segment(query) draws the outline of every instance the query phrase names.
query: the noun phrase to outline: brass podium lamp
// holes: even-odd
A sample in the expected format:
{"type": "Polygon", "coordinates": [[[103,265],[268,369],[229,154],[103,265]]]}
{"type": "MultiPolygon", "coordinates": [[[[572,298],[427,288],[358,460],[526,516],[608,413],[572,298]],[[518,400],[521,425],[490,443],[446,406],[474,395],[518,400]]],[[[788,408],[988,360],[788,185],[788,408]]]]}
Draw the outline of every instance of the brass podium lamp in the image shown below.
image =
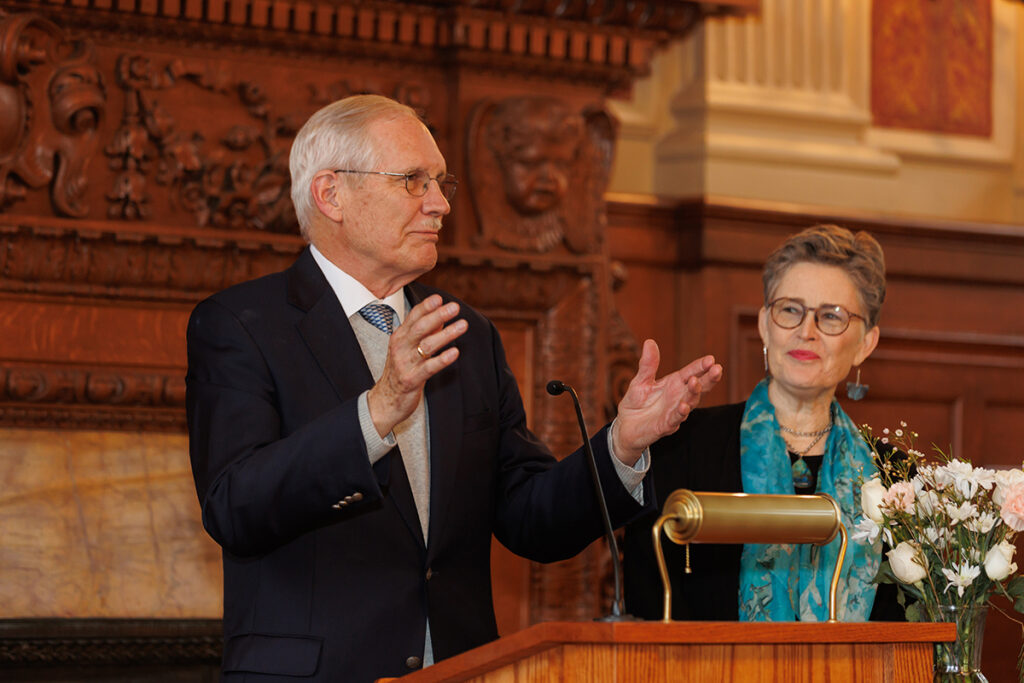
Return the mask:
{"type": "Polygon", "coordinates": [[[836,501],[828,494],[790,495],[696,492],[679,488],[669,496],[663,507],[662,513],[652,530],[655,552],[664,589],[663,622],[671,622],[671,586],[661,544],[661,530],[673,543],[687,545],[687,574],[690,570],[688,543],[812,543],[820,546],[830,543],[838,532],[841,536],[841,545],[831,582],[829,596],[829,623],[836,622],[836,592],[847,545],[847,532],[841,521],[841,511],[836,501]]]}

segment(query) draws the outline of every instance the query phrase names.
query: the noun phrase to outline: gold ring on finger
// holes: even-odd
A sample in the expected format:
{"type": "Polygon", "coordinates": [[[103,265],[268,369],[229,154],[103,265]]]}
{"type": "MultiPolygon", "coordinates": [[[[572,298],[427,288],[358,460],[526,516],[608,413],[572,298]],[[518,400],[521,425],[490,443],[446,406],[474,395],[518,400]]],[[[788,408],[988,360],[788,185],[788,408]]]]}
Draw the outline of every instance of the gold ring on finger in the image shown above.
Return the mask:
{"type": "Polygon", "coordinates": [[[417,345],[416,350],[420,357],[425,360],[430,358],[429,354],[428,354],[424,351],[420,345],[417,345]]]}

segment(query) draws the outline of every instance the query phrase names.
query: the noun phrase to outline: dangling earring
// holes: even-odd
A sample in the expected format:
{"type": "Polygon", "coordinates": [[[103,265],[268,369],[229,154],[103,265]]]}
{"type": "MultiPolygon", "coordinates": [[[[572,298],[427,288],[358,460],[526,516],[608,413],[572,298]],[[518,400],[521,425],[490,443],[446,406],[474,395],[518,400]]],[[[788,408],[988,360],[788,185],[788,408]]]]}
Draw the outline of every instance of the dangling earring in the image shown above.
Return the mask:
{"type": "Polygon", "coordinates": [[[767,349],[766,345],[763,345],[763,350],[764,368],[765,374],[767,377],[770,373],[769,372],[768,362],[767,349]]]}
{"type": "Polygon", "coordinates": [[[858,401],[864,398],[869,388],[869,385],[861,384],[860,379],[860,366],[857,369],[856,381],[852,382],[847,382],[846,389],[847,396],[852,400],[858,401]]]}

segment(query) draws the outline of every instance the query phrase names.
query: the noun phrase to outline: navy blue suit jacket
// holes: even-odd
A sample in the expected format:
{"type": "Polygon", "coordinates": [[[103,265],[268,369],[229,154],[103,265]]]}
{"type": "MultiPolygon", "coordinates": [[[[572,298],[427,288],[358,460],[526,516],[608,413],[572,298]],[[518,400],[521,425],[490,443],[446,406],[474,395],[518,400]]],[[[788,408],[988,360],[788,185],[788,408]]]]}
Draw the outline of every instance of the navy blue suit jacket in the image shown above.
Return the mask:
{"type": "MultiPolygon", "coordinates": [[[[491,533],[514,552],[541,563],[568,558],[602,535],[599,510],[582,450],[558,462],[526,427],[523,404],[495,327],[483,316],[460,301],[469,330],[456,341],[460,359],[427,382],[425,394],[429,408],[431,497],[428,544],[424,540],[398,447],[370,466],[357,415],[357,396],[374,384],[355,335],[336,297],[307,248],[291,268],[223,291],[197,305],[188,324],[187,403],[191,461],[205,528],[223,548],[225,648],[222,673],[226,680],[279,680],[366,681],[409,673],[408,658],[421,655],[428,616],[435,658],[442,659],[497,638],[489,569],[491,533]]],[[[605,427],[591,441],[613,518],[619,525],[654,506],[653,495],[645,483],[646,506],[639,506],[618,480],[607,448],[605,427]]],[[[405,291],[413,306],[437,290],[413,283],[405,291]]]]}

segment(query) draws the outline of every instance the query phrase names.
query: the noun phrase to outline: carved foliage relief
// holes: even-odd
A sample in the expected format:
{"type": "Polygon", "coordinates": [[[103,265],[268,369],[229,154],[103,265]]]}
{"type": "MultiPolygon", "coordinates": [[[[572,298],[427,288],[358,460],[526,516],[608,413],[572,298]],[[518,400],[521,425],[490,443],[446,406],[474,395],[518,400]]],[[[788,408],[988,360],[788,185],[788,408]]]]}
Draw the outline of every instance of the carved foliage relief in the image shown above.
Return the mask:
{"type": "Polygon", "coordinates": [[[150,212],[147,182],[150,178],[159,186],[167,188],[172,207],[183,209],[194,217],[196,226],[295,233],[298,229],[291,202],[288,157],[293,137],[311,112],[329,103],[355,93],[385,94],[414,108],[427,120],[428,92],[420,85],[401,82],[388,91],[371,82],[345,80],[321,86],[308,83],[305,104],[284,114],[276,113],[264,85],[254,80],[232,78],[222,66],[199,61],[169,60],[159,65],[143,54],[121,55],[117,68],[118,84],[127,92],[121,124],[105,152],[118,174],[108,198],[110,218],[146,218],[150,212]],[[202,121],[206,126],[188,129],[184,117],[175,117],[169,104],[190,97],[190,88],[216,95],[209,111],[220,112],[241,109],[243,121],[217,130],[217,117],[189,117],[188,121],[202,121]]]}
{"type": "Polygon", "coordinates": [[[25,197],[27,189],[49,188],[53,211],[62,216],[83,217],[89,210],[82,200],[87,183],[89,163],[97,144],[97,131],[104,117],[106,96],[103,80],[95,65],[92,47],[87,42],[71,41],[55,24],[34,15],[7,15],[0,9],[0,210],[25,197]]]}
{"type": "MultiPolygon", "coordinates": [[[[92,34],[96,44],[69,38],[74,34],[37,14],[0,15],[0,213],[9,213],[0,229],[0,290],[18,294],[83,297],[78,301],[119,298],[182,306],[210,291],[286,266],[300,245],[290,199],[288,154],[295,131],[312,111],[347,94],[377,92],[413,106],[427,121],[448,121],[440,82],[403,80],[394,71],[360,69],[324,71],[299,62],[259,64],[227,53],[214,57],[192,50],[158,51],[92,34]],[[47,192],[56,215],[97,220],[64,222],[50,221],[38,200],[47,192]]],[[[602,252],[606,219],[603,197],[610,171],[616,125],[605,111],[581,108],[552,96],[531,96],[479,101],[467,126],[466,184],[478,218],[476,246],[506,252],[528,271],[535,269],[530,254],[552,253],[562,259],[592,259],[602,252]]],[[[9,375],[0,402],[18,405],[118,405],[140,415],[177,407],[181,398],[172,392],[156,404],[136,400],[138,379],[119,369],[110,370],[125,391],[99,392],[96,376],[61,374],[58,364],[27,384],[22,371],[9,375]]],[[[500,308],[514,310],[525,305],[524,292],[500,284],[488,290],[508,293],[500,308]]],[[[438,268],[453,273],[464,271],[457,257],[438,268]]],[[[567,324],[581,325],[575,311],[565,311],[567,324]]],[[[17,419],[20,424],[37,423],[37,418],[17,419]]]]}
{"type": "MultiPolygon", "coordinates": [[[[152,221],[173,231],[174,226],[298,234],[289,194],[288,152],[299,125],[317,108],[348,94],[372,92],[389,95],[427,116],[430,88],[422,82],[385,79],[363,74],[328,75],[321,69],[297,73],[280,64],[262,69],[247,61],[120,49],[110,44],[70,39],[71,32],[34,13],[5,15],[0,9],[0,213],[32,193],[49,191],[54,215],[125,221],[152,221]]],[[[42,207],[37,202],[21,211],[39,214],[42,207]]]]}
{"type": "Polygon", "coordinates": [[[245,80],[233,80],[222,65],[173,58],[162,63],[142,54],[122,54],[116,63],[117,84],[126,92],[121,122],[104,152],[116,174],[107,197],[107,217],[121,219],[149,218],[153,212],[150,182],[167,189],[171,205],[193,215],[196,225],[230,229],[252,228],[280,232],[294,232],[295,224],[288,193],[290,187],[287,158],[290,142],[302,120],[301,116],[274,115],[261,84],[245,80]],[[185,120],[173,113],[168,103],[195,97],[194,89],[214,95],[210,112],[242,108],[247,119],[218,131],[214,125],[220,117],[185,120]]]}

